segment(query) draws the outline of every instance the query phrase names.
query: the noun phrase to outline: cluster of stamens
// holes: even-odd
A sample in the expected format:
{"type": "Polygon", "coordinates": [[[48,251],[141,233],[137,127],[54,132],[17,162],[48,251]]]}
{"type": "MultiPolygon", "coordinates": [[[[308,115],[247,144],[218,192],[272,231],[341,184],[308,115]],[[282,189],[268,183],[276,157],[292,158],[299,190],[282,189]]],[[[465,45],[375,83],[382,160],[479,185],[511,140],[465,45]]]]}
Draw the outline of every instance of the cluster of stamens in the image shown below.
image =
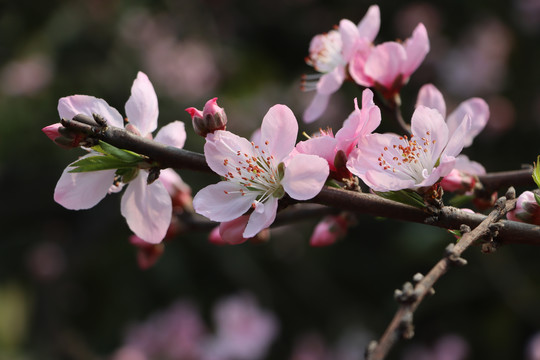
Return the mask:
{"type": "Polygon", "coordinates": [[[384,146],[384,152],[382,152],[378,158],[378,165],[384,170],[390,171],[394,173],[401,172],[410,176],[420,181],[423,177],[422,173],[424,169],[429,169],[433,164],[430,147],[436,143],[436,140],[430,140],[431,133],[427,131],[425,136],[418,141],[412,134],[410,138],[406,135],[398,138],[404,144],[394,144],[390,150],[388,146],[384,146]],[[391,160],[386,161],[385,152],[391,156],[391,160]]]}
{"type": "MultiPolygon", "coordinates": [[[[259,192],[258,201],[263,202],[277,190],[280,188],[280,181],[278,167],[276,166],[274,156],[252,142],[253,154],[251,155],[237,150],[236,156],[231,159],[225,158],[222,164],[230,170],[224,176],[227,180],[232,181],[241,185],[240,189],[234,193],[239,192],[243,197],[248,192],[259,192]]],[[[265,140],[264,145],[267,149],[269,142],[265,140]]],[[[227,194],[233,193],[229,191],[223,191],[227,194]]]]}
{"type": "MultiPolygon", "coordinates": [[[[333,30],[324,34],[318,35],[319,44],[314,49],[310,49],[310,55],[305,58],[306,63],[311,66],[320,73],[328,73],[343,63],[342,52],[342,44],[340,35],[338,31],[333,30]]],[[[304,75],[302,78],[302,83],[301,87],[303,91],[315,90],[317,83],[321,76],[321,74],[315,74],[311,75],[304,75]]]]}

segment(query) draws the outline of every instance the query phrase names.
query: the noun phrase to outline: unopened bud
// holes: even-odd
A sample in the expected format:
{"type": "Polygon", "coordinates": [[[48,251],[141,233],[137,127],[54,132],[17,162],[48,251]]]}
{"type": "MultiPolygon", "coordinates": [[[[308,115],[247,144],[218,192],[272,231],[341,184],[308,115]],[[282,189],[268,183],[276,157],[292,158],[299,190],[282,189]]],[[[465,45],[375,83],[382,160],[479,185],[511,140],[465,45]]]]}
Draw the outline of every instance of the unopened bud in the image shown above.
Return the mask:
{"type": "Polygon", "coordinates": [[[444,191],[451,192],[466,192],[472,190],[476,182],[474,177],[470,175],[456,169],[454,169],[441,180],[441,185],[444,191]]]}
{"type": "Polygon", "coordinates": [[[533,224],[540,225],[540,206],[536,200],[533,192],[529,191],[525,191],[519,196],[517,200],[515,209],[507,213],[507,218],[510,220],[524,222],[533,224]]]}
{"type": "Polygon", "coordinates": [[[45,127],[41,130],[54,142],[59,146],[63,148],[68,149],[79,147],[80,143],[85,139],[85,135],[76,133],[64,127],[63,127],[61,123],[56,123],[45,127]]]}
{"type": "Polygon", "coordinates": [[[217,97],[207,101],[202,111],[192,107],[185,109],[191,115],[193,127],[196,133],[204,138],[208,133],[212,133],[217,130],[225,130],[227,122],[227,117],[224,109],[217,105],[217,97]]]}
{"type": "Polygon", "coordinates": [[[330,215],[323,218],[315,228],[312,235],[310,239],[310,245],[316,247],[327,246],[335,243],[338,239],[342,237],[346,234],[348,226],[347,221],[344,216],[340,215],[330,215]]]}

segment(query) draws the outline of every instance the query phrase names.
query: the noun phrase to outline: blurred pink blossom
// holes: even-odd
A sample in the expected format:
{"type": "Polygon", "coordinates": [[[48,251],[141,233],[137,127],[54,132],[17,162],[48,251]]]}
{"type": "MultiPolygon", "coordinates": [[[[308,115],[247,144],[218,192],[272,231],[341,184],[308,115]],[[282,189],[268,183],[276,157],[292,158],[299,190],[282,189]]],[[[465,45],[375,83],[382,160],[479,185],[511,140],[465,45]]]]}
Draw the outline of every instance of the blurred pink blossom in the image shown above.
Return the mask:
{"type": "Polygon", "coordinates": [[[53,76],[53,72],[52,63],[50,59],[44,55],[37,54],[26,58],[12,61],[4,66],[0,71],[0,88],[3,93],[13,96],[30,96],[35,94],[50,84],[53,76]]]}
{"type": "Polygon", "coordinates": [[[205,359],[214,360],[253,360],[262,359],[266,354],[272,342],[278,334],[279,327],[276,317],[268,311],[262,310],[251,295],[247,294],[240,294],[223,299],[216,304],[213,312],[215,324],[215,335],[208,340],[205,345],[205,359]]]}
{"type": "Polygon", "coordinates": [[[526,348],[526,360],[540,360],[540,333],[536,333],[530,338],[526,348]]]}

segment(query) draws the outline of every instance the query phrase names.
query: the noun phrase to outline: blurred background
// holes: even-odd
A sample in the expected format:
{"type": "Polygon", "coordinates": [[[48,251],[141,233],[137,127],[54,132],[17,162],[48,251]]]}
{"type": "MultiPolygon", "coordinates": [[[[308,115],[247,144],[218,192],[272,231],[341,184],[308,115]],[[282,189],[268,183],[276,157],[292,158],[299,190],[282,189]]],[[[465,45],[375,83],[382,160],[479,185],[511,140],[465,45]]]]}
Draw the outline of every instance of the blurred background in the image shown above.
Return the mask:
{"type": "MultiPolygon", "coordinates": [[[[0,359],[197,359],[201,350],[211,354],[205,359],[238,359],[359,360],[368,341],[380,337],[397,308],[392,293],[417,272],[427,272],[454,238],[443,229],[360,216],[344,238],[330,247],[310,248],[309,239],[317,218],[272,230],[268,243],[219,246],[208,243],[208,232],[183,233],[166,243],[163,255],[151,269],[139,269],[136,248],[129,243],[130,232],[119,210],[120,194],[109,196],[91,210],[69,211],[52,201],[55,184],[66,165],[82,153],[58,148],[40,130],[58,120],[57,99],[77,93],[101,97],[122,113],[138,70],[145,72],[154,84],[160,103],[160,126],[174,120],[184,120],[188,134],[186,149],[202,152],[203,139],[194,135],[185,107],[201,107],[213,96],[227,112],[230,130],[248,138],[272,104],[287,104],[299,118],[314,94],[300,92],[301,74],[314,72],[304,61],[312,36],[329,30],[344,17],[358,23],[372,2],[343,0],[205,1],[140,0],[36,1],[0,1],[0,190],[2,194],[0,252],[0,359]]],[[[448,110],[469,97],[480,96],[490,104],[491,120],[466,153],[489,171],[516,170],[540,156],[540,3],[535,0],[457,0],[449,2],[408,1],[380,1],[382,24],[376,42],[408,38],[419,21],[427,26],[432,50],[403,91],[403,114],[410,119],[419,86],[431,81],[444,93],[448,110]]],[[[453,355],[444,359],[540,359],[540,278],[540,248],[512,244],[486,256],[474,247],[465,254],[470,265],[450,272],[436,286],[436,295],[424,302],[415,315],[416,335],[412,340],[399,342],[388,359],[442,359],[442,353],[453,355]]],[[[308,134],[328,125],[337,129],[353,109],[353,98],[362,95],[359,88],[348,82],[334,95],[324,116],[312,125],[299,124],[308,134]]],[[[218,178],[187,171],[179,171],[194,193],[218,178]]],[[[398,131],[392,123],[383,120],[382,131],[398,131]]]]}

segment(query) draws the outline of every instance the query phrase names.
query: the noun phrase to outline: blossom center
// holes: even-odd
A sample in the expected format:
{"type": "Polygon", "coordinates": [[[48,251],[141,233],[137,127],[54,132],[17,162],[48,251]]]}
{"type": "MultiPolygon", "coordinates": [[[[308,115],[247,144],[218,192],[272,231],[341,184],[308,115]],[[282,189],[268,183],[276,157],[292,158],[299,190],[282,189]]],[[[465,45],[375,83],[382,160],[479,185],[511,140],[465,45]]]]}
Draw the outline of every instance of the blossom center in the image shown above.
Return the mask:
{"type": "Polygon", "coordinates": [[[412,178],[416,183],[420,183],[430,175],[434,168],[438,158],[434,159],[433,148],[437,140],[432,139],[430,131],[426,131],[425,135],[418,140],[414,135],[399,137],[399,141],[393,144],[389,147],[385,146],[377,159],[379,167],[386,171],[391,172],[403,179],[412,178]]]}
{"type": "Polygon", "coordinates": [[[325,73],[331,72],[334,69],[339,66],[345,65],[342,53],[342,40],[339,32],[335,30],[332,30],[325,34],[318,35],[314,40],[310,47],[310,52],[309,56],[306,60],[307,64],[313,66],[318,72],[325,73]]]}
{"type": "Polygon", "coordinates": [[[272,196],[279,198],[283,197],[285,193],[280,183],[283,176],[283,163],[277,164],[275,159],[268,149],[269,141],[267,140],[260,145],[256,145],[252,142],[252,150],[250,154],[238,150],[233,157],[224,159],[223,164],[229,171],[224,176],[227,180],[240,185],[239,190],[233,192],[229,191],[225,191],[226,194],[239,193],[243,196],[249,193],[257,193],[256,201],[263,202],[272,196]]]}

